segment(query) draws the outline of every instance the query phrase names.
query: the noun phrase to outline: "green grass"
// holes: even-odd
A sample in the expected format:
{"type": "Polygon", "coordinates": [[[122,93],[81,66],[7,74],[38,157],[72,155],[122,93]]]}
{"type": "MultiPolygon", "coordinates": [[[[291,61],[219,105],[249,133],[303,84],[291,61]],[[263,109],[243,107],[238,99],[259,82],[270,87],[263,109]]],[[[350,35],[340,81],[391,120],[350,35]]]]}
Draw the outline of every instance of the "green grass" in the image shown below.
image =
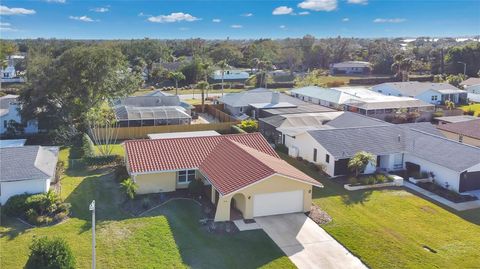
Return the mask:
{"type": "Polygon", "coordinates": [[[475,104],[463,106],[459,107],[465,112],[473,110],[474,111],[474,115],[480,117],[480,102],[479,104],[475,104]]]}
{"type": "MultiPolygon", "coordinates": [[[[72,205],[72,217],[64,222],[51,227],[29,228],[15,219],[3,217],[0,229],[0,268],[23,268],[28,259],[30,242],[34,236],[58,236],[67,240],[75,255],[78,268],[89,268],[91,260],[91,214],[87,207],[94,198],[97,206],[97,268],[256,268],[260,267],[271,268],[295,268],[290,261],[263,231],[242,232],[232,235],[214,235],[202,229],[198,222],[201,213],[198,205],[190,201],[173,201],[143,217],[132,217],[119,208],[123,198],[118,184],[113,177],[111,171],[106,169],[93,170],[79,169],[68,169],[62,180],[61,196],[72,205]]],[[[60,159],[65,160],[68,156],[68,147],[60,151],[60,159]]],[[[116,145],[116,153],[123,154],[121,147],[116,145]]]]}
{"type": "Polygon", "coordinates": [[[372,268],[479,268],[480,254],[478,250],[480,246],[480,209],[471,210],[456,214],[401,188],[349,192],[344,189],[341,185],[314,172],[302,163],[282,154],[280,155],[298,168],[321,181],[325,188],[315,190],[313,195],[315,204],[322,208],[333,218],[332,222],[322,227],[363,261],[372,268]],[[422,247],[425,245],[435,250],[436,254],[429,252],[422,247]]]}

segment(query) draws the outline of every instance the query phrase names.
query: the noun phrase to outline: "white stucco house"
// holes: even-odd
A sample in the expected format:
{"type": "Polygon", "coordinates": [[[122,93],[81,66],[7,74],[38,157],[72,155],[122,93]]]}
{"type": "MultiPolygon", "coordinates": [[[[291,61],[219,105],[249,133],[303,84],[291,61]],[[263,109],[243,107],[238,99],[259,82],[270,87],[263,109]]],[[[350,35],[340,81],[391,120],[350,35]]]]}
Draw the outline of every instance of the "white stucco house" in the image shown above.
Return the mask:
{"type": "Polygon", "coordinates": [[[346,62],[342,62],[331,64],[330,67],[330,73],[333,75],[343,74],[352,75],[366,75],[371,73],[372,68],[370,63],[369,62],[359,61],[344,61],[346,62]]]}
{"type": "Polygon", "coordinates": [[[383,83],[372,87],[372,90],[385,95],[400,96],[410,97],[418,99],[430,104],[439,105],[444,104],[448,100],[452,101],[456,104],[465,104],[467,101],[467,92],[447,83],[442,83],[420,82],[413,81],[411,82],[399,82],[383,83]]]}
{"type": "Polygon", "coordinates": [[[26,193],[31,194],[40,193],[44,193],[48,191],[51,183],[55,176],[56,167],[58,159],[59,147],[29,146],[19,146],[17,147],[10,147],[0,148],[0,160],[1,164],[0,169],[0,203],[3,204],[12,196],[26,193]]]}
{"type": "Polygon", "coordinates": [[[24,134],[33,134],[38,133],[38,122],[35,120],[31,120],[25,123],[22,119],[19,110],[21,105],[18,101],[18,95],[7,95],[0,98],[0,134],[4,134],[7,132],[10,122],[12,121],[23,124],[24,134]]]}
{"type": "Polygon", "coordinates": [[[348,174],[348,162],[358,151],[365,151],[373,154],[377,157],[376,165],[368,165],[364,173],[372,173],[378,170],[387,172],[412,168],[419,172],[433,173],[435,182],[456,192],[462,192],[480,189],[480,148],[467,145],[446,138],[429,123],[416,123],[412,124],[390,125],[328,129],[311,130],[296,136],[289,148],[289,155],[302,158],[314,163],[324,166],[324,171],[331,176],[339,176],[348,174]]]}
{"type": "Polygon", "coordinates": [[[12,56],[7,57],[8,63],[7,67],[3,68],[1,68],[0,73],[1,77],[0,78],[2,83],[20,83],[25,82],[23,78],[18,76],[16,71],[15,69],[14,60],[17,59],[22,59],[25,57],[18,55],[12,55],[12,56]]]}
{"type": "MultiPolygon", "coordinates": [[[[223,73],[223,78],[224,82],[237,82],[242,83],[246,81],[250,76],[248,72],[240,70],[224,70],[223,73]]],[[[222,70],[215,70],[210,76],[210,78],[211,82],[216,83],[221,82],[222,78],[222,70]]]]}

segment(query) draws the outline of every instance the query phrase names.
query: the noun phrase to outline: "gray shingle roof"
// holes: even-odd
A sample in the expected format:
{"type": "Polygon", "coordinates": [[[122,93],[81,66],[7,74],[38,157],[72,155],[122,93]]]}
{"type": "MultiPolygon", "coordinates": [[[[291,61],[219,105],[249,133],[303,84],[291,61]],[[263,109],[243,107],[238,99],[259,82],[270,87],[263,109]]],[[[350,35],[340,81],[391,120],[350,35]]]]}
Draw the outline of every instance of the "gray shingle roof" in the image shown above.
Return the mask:
{"type": "Polygon", "coordinates": [[[52,178],[54,176],[58,157],[59,147],[28,146],[20,147],[1,148],[0,151],[0,181],[4,182],[9,181],[15,181],[52,178]]]}
{"type": "Polygon", "coordinates": [[[344,112],[344,113],[332,120],[325,124],[337,128],[359,127],[366,126],[376,126],[391,125],[391,124],[381,120],[370,117],[355,113],[349,112],[344,112]]]}
{"type": "Polygon", "coordinates": [[[393,82],[381,84],[373,87],[373,89],[381,85],[387,85],[395,89],[400,92],[405,96],[417,96],[420,94],[429,90],[437,91],[447,93],[446,90],[449,93],[464,93],[465,91],[459,89],[447,83],[440,83],[422,82],[418,82],[412,81],[414,82],[393,82]]]}
{"type": "MultiPolygon", "coordinates": [[[[233,107],[245,107],[251,104],[262,103],[270,103],[272,100],[273,91],[269,89],[259,88],[255,89],[238,93],[233,93],[227,94],[217,100],[221,103],[223,103],[233,107]]],[[[279,98],[279,102],[289,103],[295,105],[302,105],[307,103],[302,101],[298,99],[285,94],[280,93],[279,98]]]]}
{"type": "Polygon", "coordinates": [[[460,172],[480,163],[480,148],[462,144],[435,134],[434,126],[428,126],[429,123],[417,123],[415,124],[409,124],[378,126],[320,130],[308,131],[309,134],[331,154],[337,159],[349,158],[359,151],[366,151],[378,155],[383,155],[397,153],[407,153],[440,165],[449,169],[460,172]]]}
{"type": "Polygon", "coordinates": [[[332,112],[337,110],[335,110],[324,106],[313,104],[302,104],[297,107],[293,108],[282,108],[268,109],[267,113],[271,115],[294,114],[307,113],[328,112],[332,112]]]}

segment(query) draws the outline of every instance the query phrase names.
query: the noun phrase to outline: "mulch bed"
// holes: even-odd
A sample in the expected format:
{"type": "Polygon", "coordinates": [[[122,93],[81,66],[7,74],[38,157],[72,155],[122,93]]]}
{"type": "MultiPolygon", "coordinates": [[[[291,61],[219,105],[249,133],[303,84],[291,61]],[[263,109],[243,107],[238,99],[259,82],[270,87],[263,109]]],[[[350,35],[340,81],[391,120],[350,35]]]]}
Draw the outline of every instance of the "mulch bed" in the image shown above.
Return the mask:
{"type": "Polygon", "coordinates": [[[332,221],[332,217],[328,215],[328,213],[324,211],[320,208],[318,206],[312,205],[310,210],[311,211],[307,213],[307,216],[311,218],[313,221],[319,225],[323,225],[328,223],[332,221]]]}
{"type": "Polygon", "coordinates": [[[455,203],[459,203],[478,200],[479,199],[475,196],[471,195],[465,195],[459,194],[455,192],[444,188],[434,183],[430,182],[422,182],[415,184],[418,186],[422,188],[440,196],[446,199],[455,203]]]}

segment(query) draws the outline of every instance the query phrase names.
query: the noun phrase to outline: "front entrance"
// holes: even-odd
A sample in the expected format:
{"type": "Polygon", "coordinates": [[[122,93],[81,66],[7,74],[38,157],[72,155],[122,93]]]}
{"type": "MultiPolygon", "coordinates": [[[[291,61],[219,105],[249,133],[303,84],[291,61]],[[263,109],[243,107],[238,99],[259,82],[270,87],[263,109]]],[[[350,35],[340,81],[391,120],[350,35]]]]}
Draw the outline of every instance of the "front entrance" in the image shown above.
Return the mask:
{"type": "Polygon", "coordinates": [[[475,171],[477,172],[465,172],[460,175],[459,192],[462,192],[476,190],[480,190],[480,171],[475,171]]]}
{"type": "Polygon", "coordinates": [[[303,212],[303,203],[304,199],[303,194],[303,190],[296,190],[298,191],[280,192],[254,195],[253,199],[253,216],[256,217],[271,215],[284,214],[298,212],[303,212]]]}

